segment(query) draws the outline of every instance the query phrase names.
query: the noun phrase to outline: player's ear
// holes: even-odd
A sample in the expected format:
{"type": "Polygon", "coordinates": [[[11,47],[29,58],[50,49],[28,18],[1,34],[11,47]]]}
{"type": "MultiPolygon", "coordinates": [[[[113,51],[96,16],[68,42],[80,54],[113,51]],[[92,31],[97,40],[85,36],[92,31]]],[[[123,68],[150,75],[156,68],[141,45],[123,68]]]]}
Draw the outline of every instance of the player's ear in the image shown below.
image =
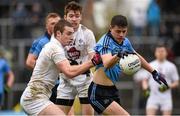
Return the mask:
{"type": "Polygon", "coordinates": [[[59,31],[57,31],[56,34],[57,37],[60,37],[61,36],[61,32],[59,31]]]}
{"type": "Polygon", "coordinates": [[[67,18],[67,16],[65,14],[64,17],[65,21],[67,18]]]}
{"type": "Polygon", "coordinates": [[[110,24],[109,28],[110,32],[112,30],[112,26],[110,24]]]}

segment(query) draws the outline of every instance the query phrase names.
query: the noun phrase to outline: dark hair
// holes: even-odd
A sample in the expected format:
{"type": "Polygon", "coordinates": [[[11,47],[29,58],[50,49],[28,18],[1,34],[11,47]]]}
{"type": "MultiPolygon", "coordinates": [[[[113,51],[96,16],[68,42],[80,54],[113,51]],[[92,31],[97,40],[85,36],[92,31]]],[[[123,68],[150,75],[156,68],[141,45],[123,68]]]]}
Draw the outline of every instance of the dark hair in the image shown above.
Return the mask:
{"type": "Polygon", "coordinates": [[[127,27],[128,25],[127,18],[124,16],[120,15],[116,15],[112,18],[111,23],[112,28],[113,27],[115,26],[122,27],[127,27]]]}
{"type": "Polygon", "coordinates": [[[166,48],[166,46],[164,42],[157,42],[157,45],[156,43],[155,48],[159,48],[162,47],[166,48]]]}
{"type": "Polygon", "coordinates": [[[71,10],[76,11],[80,11],[81,14],[82,12],[82,6],[78,3],[74,1],[71,1],[73,2],[69,2],[65,7],[64,10],[64,14],[67,15],[67,13],[71,10]]]}
{"type": "Polygon", "coordinates": [[[54,27],[54,33],[56,37],[56,32],[59,31],[62,33],[63,33],[64,29],[65,26],[72,27],[71,23],[70,23],[67,21],[63,19],[59,21],[54,27]]]}
{"type": "Polygon", "coordinates": [[[60,17],[61,18],[59,14],[55,13],[50,13],[46,16],[45,21],[46,24],[49,18],[53,18],[60,17]]]}

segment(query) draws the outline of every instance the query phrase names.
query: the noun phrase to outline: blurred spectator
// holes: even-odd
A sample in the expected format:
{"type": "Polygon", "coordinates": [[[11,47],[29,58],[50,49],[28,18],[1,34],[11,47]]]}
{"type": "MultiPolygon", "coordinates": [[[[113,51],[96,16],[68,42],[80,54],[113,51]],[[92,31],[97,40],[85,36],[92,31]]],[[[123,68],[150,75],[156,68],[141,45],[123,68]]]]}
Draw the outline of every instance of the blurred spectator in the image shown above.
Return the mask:
{"type": "Polygon", "coordinates": [[[43,14],[42,9],[43,11],[41,4],[37,2],[36,2],[32,4],[32,6],[30,14],[31,21],[32,25],[30,26],[32,26],[31,31],[31,37],[34,38],[35,38],[42,34],[43,32],[42,26],[44,21],[42,21],[43,17],[43,14]]]}
{"type": "Polygon", "coordinates": [[[145,28],[147,24],[147,18],[146,20],[147,16],[147,7],[149,3],[149,0],[135,0],[132,2],[134,2],[131,7],[130,15],[130,19],[133,27],[133,32],[134,36],[138,36],[138,37],[142,36],[142,35],[144,32],[145,28]]]}
{"type": "Polygon", "coordinates": [[[176,56],[180,57],[180,26],[178,25],[176,25],[173,30],[173,36],[175,40],[173,46],[173,50],[175,54],[175,56],[176,56]]]}
{"type": "Polygon", "coordinates": [[[9,92],[11,87],[12,87],[12,86],[14,82],[14,74],[11,70],[7,61],[4,57],[4,51],[2,47],[1,45],[0,50],[0,111],[3,105],[4,93],[4,88],[6,92],[9,92]],[[5,78],[6,76],[7,78],[7,80],[5,85],[4,86],[5,78]]]}
{"type": "Polygon", "coordinates": [[[26,26],[28,22],[27,20],[29,19],[27,10],[26,9],[24,5],[24,3],[17,3],[17,4],[16,8],[14,12],[12,12],[12,17],[14,25],[14,33],[13,31],[14,38],[24,38],[29,37],[30,33],[29,35],[28,28],[26,26]]]}
{"type": "Polygon", "coordinates": [[[148,8],[147,13],[147,18],[149,31],[149,35],[152,36],[158,36],[159,34],[160,21],[161,17],[160,12],[160,8],[157,3],[156,1],[158,0],[151,0],[151,1],[148,8]]]}

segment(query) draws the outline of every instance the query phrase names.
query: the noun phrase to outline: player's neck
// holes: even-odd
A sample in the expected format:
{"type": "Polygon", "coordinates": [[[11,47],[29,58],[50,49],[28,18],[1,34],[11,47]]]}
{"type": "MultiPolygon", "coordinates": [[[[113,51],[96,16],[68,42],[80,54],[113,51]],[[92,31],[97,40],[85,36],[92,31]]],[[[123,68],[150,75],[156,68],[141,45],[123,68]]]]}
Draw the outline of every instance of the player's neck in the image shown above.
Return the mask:
{"type": "Polygon", "coordinates": [[[78,27],[76,27],[74,28],[74,32],[77,32],[80,25],[79,23],[78,27]]]}
{"type": "Polygon", "coordinates": [[[157,59],[158,62],[161,63],[165,62],[167,60],[165,59],[157,59]]]}

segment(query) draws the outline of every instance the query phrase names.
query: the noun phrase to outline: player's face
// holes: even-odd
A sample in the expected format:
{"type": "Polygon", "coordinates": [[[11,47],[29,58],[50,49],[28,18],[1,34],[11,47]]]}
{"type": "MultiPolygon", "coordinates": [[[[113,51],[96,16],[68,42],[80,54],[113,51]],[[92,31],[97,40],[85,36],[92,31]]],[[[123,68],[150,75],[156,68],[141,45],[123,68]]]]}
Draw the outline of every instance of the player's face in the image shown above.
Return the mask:
{"type": "Polygon", "coordinates": [[[79,26],[80,22],[82,18],[82,13],[81,15],[80,11],[77,10],[77,11],[70,10],[67,14],[67,15],[64,16],[65,20],[66,20],[71,23],[75,31],[76,30],[77,30],[79,26]]]}
{"type": "Polygon", "coordinates": [[[61,38],[63,46],[65,46],[69,45],[72,41],[73,39],[73,35],[74,31],[73,27],[71,27],[65,26],[64,29],[63,33],[61,34],[61,38]]]}
{"type": "Polygon", "coordinates": [[[167,56],[167,52],[165,47],[160,47],[156,48],[155,52],[155,56],[157,60],[161,61],[165,60],[167,56]]]}
{"type": "Polygon", "coordinates": [[[123,27],[113,26],[115,27],[110,27],[110,29],[111,33],[115,40],[119,43],[121,43],[125,37],[127,33],[127,27],[123,27]]]}
{"type": "Polygon", "coordinates": [[[52,34],[53,33],[55,24],[60,20],[60,17],[55,17],[57,18],[49,18],[46,23],[46,27],[47,31],[51,36],[52,34]]]}

